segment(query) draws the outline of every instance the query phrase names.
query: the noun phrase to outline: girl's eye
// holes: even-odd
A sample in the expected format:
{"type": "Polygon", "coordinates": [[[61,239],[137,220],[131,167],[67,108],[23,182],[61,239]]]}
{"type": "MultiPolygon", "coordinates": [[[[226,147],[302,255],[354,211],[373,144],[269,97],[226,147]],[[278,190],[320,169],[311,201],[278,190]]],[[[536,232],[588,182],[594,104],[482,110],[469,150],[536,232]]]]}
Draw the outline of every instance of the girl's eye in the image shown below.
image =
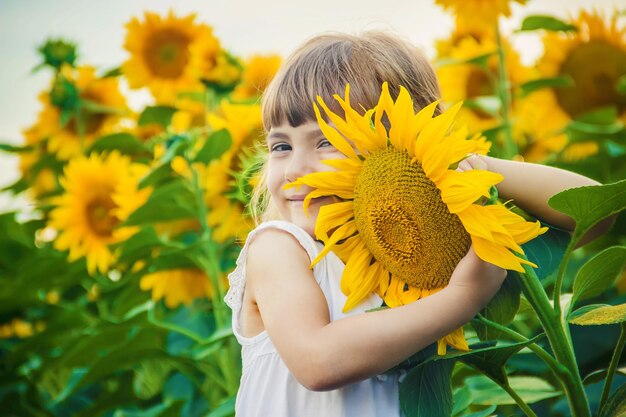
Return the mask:
{"type": "Polygon", "coordinates": [[[330,147],[334,146],[326,139],[323,139],[319,144],[319,147],[330,147]]]}
{"type": "Polygon", "coordinates": [[[291,146],[287,144],[283,143],[280,143],[273,145],[270,150],[272,152],[276,152],[274,151],[280,152],[287,151],[291,149],[291,146]]]}

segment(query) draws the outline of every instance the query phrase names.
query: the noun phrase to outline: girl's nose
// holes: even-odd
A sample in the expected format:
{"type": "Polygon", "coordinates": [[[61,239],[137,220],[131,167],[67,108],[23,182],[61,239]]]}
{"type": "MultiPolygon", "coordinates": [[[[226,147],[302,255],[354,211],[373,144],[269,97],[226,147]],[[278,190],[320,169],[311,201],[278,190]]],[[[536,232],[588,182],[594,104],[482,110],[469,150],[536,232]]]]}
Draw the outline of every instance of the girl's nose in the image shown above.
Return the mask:
{"type": "Polygon", "coordinates": [[[314,171],[312,167],[312,162],[310,156],[307,152],[294,150],[288,163],[285,169],[285,179],[288,183],[296,180],[296,179],[314,171]]]}

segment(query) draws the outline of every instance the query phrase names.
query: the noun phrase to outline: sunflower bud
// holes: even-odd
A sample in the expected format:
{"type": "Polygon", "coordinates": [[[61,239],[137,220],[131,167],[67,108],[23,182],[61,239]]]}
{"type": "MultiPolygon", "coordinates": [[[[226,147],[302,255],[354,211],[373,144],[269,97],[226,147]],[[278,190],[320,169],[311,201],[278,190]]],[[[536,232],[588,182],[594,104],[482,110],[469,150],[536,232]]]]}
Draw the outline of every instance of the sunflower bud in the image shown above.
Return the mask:
{"type": "Polygon", "coordinates": [[[59,39],[55,40],[48,40],[38,49],[43,57],[44,61],[40,66],[49,66],[58,70],[60,69],[63,64],[67,64],[73,67],[77,56],[75,44],[59,39]]]}

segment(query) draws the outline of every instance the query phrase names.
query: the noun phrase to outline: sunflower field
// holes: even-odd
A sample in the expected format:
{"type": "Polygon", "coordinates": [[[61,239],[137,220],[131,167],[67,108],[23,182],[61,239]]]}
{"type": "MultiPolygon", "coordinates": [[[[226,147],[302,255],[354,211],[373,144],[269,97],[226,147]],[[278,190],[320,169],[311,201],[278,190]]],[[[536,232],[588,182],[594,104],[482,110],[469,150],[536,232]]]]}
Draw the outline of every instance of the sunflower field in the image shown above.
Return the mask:
{"type": "MultiPolygon", "coordinates": [[[[19,156],[20,179],[3,190],[28,197],[35,215],[22,222],[18,212],[0,212],[0,415],[5,416],[143,416],[232,417],[241,373],[240,348],[231,330],[231,312],[224,300],[239,251],[254,223],[249,203],[264,159],[260,98],[283,60],[277,55],[235,56],[196,15],[144,13],[126,23],[126,61],[107,71],[82,63],[75,43],[62,39],[46,39],[39,48],[41,63],[36,70],[50,73],[50,85],[39,97],[40,109],[33,124],[23,130],[23,145],[0,144],[0,150],[19,156]],[[132,110],[123,89],[149,91],[151,101],[139,111],[132,110]]],[[[400,387],[400,405],[405,416],[546,416],[607,417],[626,416],[626,216],[626,10],[605,14],[591,10],[578,10],[569,17],[528,15],[514,33],[503,33],[498,23],[510,16],[509,0],[481,1],[435,0],[456,19],[453,33],[436,42],[435,66],[446,106],[461,102],[455,121],[467,128],[463,138],[482,135],[496,157],[555,166],[583,174],[605,185],[568,190],[552,198],[549,205],[577,220],[573,234],[543,224],[540,236],[522,246],[525,253],[493,301],[463,330],[470,351],[430,347],[397,366],[407,373],[400,387]],[[531,65],[524,65],[511,40],[520,32],[542,39],[544,53],[531,65]],[[618,215],[610,232],[585,247],[575,249],[584,233],[605,218],[618,215]]]]}

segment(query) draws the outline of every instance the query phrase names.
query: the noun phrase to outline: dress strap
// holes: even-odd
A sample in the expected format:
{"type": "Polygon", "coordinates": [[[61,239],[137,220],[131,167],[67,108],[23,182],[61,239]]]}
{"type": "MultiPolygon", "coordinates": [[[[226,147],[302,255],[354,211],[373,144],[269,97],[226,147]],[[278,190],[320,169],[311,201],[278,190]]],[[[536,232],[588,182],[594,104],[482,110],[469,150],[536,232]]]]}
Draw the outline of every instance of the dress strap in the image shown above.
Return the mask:
{"type": "MultiPolygon", "coordinates": [[[[226,303],[233,311],[233,318],[237,321],[243,300],[243,295],[245,288],[245,281],[246,277],[245,268],[247,253],[249,245],[259,232],[266,229],[271,228],[282,230],[287,232],[294,236],[306,251],[311,261],[320,253],[321,249],[312,237],[306,231],[292,223],[285,221],[270,221],[261,224],[249,234],[236,262],[236,268],[228,277],[230,287],[224,299],[226,303]]],[[[314,267],[314,272],[324,262],[323,260],[314,267]]],[[[319,274],[314,273],[316,279],[319,285],[319,274]]]]}

